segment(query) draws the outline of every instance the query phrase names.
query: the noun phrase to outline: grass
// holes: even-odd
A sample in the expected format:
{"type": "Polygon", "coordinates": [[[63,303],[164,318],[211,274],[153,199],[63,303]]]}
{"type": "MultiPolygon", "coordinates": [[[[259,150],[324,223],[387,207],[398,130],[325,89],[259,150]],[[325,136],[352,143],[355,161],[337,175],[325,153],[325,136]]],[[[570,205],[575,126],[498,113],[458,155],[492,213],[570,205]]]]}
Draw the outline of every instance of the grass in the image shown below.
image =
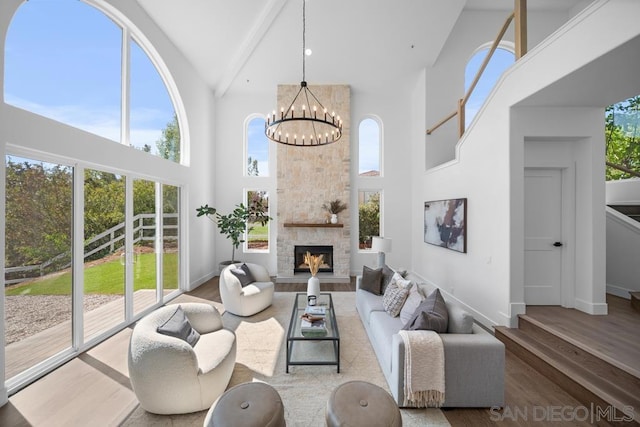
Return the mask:
{"type": "Polygon", "coordinates": [[[256,240],[262,241],[269,237],[268,236],[268,225],[266,224],[263,226],[258,223],[256,223],[251,231],[248,235],[248,241],[250,242],[256,240]]]}
{"type": "MultiPolygon", "coordinates": [[[[84,273],[84,294],[124,294],[124,267],[118,258],[103,263],[87,267],[84,273]]],[[[5,290],[5,295],[70,295],[72,279],[70,270],[64,272],[52,275],[14,287],[5,290]]],[[[150,253],[139,254],[133,268],[134,274],[134,291],[142,289],[155,289],[156,285],[155,253],[150,253]]],[[[165,253],[163,257],[164,289],[177,289],[178,279],[178,253],[165,253]]]]}

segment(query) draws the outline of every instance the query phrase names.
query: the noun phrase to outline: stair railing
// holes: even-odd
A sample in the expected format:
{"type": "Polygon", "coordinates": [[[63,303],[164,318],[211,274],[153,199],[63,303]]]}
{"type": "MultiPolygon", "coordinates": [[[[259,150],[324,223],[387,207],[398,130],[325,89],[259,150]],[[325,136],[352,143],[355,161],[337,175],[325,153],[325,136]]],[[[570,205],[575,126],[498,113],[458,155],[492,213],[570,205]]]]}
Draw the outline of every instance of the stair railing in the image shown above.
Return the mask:
{"type": "Polygon", "coordinates": [[[505,34],[512,21],[515,19],[515,55],[516,61],[526,53],[527,47],[526,0],[515,0],[515,5],[514,10],[507,18],[494,40],[490,49],[484,59],[471,84],[462,98],[458,100],[457,109],[439,121],[432,127],[426,130],[426,134],[429,135],[434,131],[456,116],[458,117],[458,137],[462,137],[465,131],[465,110],[466,104],[473,92],[482,75],[505,34]]]}

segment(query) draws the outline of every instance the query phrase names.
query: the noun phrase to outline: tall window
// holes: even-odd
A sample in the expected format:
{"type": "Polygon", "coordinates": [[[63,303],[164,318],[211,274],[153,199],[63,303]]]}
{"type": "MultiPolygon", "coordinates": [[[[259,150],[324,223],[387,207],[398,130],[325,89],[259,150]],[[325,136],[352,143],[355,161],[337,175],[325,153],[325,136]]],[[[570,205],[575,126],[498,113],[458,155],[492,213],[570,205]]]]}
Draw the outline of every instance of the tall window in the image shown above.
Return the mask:
{"type": "Polygon", "coordinates": [[[359,249],[363,250],[371,249],[372,237],[381,235],[381,217],[380,212],[381,190],[359,190],[358,195],[359,221],[359,249]]]}
{"type": "MultiPolygon", "coordinates": [[[[515,59],[513,52],[499,47],[495,51],[476,86],[465,107],[465,128],[470,124],[500,77],[505,70],[514,63],[515,59]]],[[[465,71],[465,93],[469,88],[482,64],[491,47],[483,47],[474,54],[468,62],[465,71]]]]}
{"type": "Polygon", "coordinates": [[[269,175],[269,141],[264,133],[265,119],[261,116],[257,116],[248,120],[246,127],[245,144],[246,142],[246,163],[245,176],[265,177],[269,175]]]}
{"type": "Polygon", "coordinates": [[[177,116],[166,86],[149,57],[132,38],[128,29],[116,24],[99,10],[81,1],[73,0],[42,1],[35,0],[23,3],[16,13],[7,34],[5,49],[5,73],[4,96],[7,103],[114,141],[140,149],[175,162],[180,162],[180,135],[177,116]],[[122,97],[123,71],[130,83],[128,92],[122,97]],[[129,52],[128,57],[122,53],[123,38],[125,37],[129,52]],[[129,111],[128,121],[122,122],[122,111],[129,111]],[[128,63],[122,58],[130,58],[128,63]]]}
{"type": "MultiPolygon", "coordinates": [[[[245,251],[269,251],[269,222],[263,225],[258,222],[249,220],[248,224],[247,237],[245,243],[245,251]]],[[[269,195],[267,191],[257,190],[248,190],[246,193],[246,202],[248,207],[257,207],[264,213],[269,214],[269,195]]]]}
{"type": "Polygon", "coordinates": [[[381,127],[379,121],[372,118],[364,118],[359,125],[359,176],[381,176],[381,127]]]}
{"type": "Polygon", "coordinates": [[[605,113],[605,126],[606,160],[610,163],[622,167],[622,169],[612,167],[607,164],[606,171],[606,180],[616,180],[633,178],[635,176],[628,172],[629,170],[638,172],[640,169],[640,95],[639,95],[607,107],[605,113]]]}

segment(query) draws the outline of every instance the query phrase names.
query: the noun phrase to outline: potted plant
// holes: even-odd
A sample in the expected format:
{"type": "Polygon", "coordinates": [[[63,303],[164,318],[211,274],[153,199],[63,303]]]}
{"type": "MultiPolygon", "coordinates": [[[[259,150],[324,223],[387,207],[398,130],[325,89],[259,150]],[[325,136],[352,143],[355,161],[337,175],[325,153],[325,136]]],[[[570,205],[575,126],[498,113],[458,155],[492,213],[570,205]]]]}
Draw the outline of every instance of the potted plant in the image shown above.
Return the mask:
{"type": "Polygon", "coordinates": [[[220,272],[224,267],[239,261],[235,260],[235,251],[244,240],[244,233],[249,233],[253,228],[249,223],[260,223],[260,225],[264,225],[273,218],[267,215],[267,208],[259,199],[246,206],[242,203],[238,204],[229,214],[223,215],[214,208],[210,207],[206,204],[196,209],[197,213],[197,217],[205,216],[215,223],[223,234],[232,241],[232,256],[230,261],[224,261],[220,263],[220,272]]]}
{"type": "Polygon", "coordinates": [[[347,205],[339,199],[335,199],[335,200],[327,202],[322,205],[322,208],[331,214],[331,218],[330,220],[332,224],[336,224],[338,221],[337,215],[341,212],[347,209],[347,205]]]}

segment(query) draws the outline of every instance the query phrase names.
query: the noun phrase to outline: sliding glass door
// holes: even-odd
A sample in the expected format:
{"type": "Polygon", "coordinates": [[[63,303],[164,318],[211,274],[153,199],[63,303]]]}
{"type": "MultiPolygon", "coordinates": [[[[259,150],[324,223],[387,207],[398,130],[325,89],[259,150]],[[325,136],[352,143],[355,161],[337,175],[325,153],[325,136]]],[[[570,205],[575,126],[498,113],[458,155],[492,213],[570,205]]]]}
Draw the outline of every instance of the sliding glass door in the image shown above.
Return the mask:
{"type": "Polygon", "coordinates": [[[180,276],[180,208],[180,187],[76,165],[75,167],[23,157],[8,155],[5,160],[6,185],[5,258],[5,314],[6,370],[7,387],[11,388],[48,370],[91,345],[123,328],[164,301],[167,296],[179,290],[180,276]]]}

